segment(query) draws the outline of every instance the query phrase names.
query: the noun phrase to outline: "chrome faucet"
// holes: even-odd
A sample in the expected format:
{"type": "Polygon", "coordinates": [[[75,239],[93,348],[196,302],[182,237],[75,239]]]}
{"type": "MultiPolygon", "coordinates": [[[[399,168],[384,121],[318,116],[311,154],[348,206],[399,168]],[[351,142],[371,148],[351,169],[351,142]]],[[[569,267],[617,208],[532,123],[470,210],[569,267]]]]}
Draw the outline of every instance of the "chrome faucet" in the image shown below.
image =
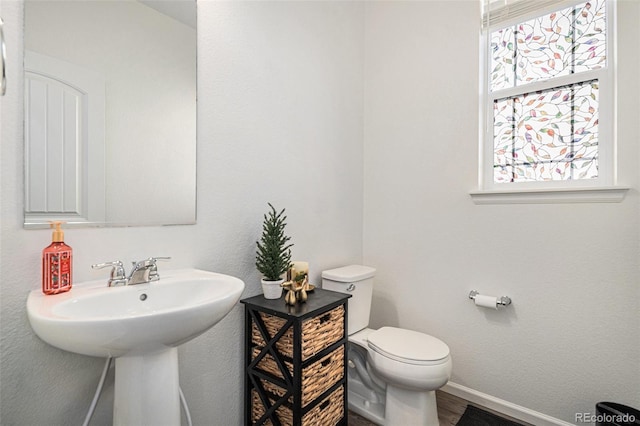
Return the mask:
{"type": "Polygon", "coordinates": [[[160,279],[157,268],[157,260],[167,260],[172,259],[169,257],[152,257],[136,262],[132,262],[133,266],[131,272],[126,278],[123,263],[119,261],[108,262],[90,265],[94,269],[100,269],[106,267],[111,266],[112,268],[108,282],[108,287],[119,285],[133,285],[157,281],[160,279]]]}

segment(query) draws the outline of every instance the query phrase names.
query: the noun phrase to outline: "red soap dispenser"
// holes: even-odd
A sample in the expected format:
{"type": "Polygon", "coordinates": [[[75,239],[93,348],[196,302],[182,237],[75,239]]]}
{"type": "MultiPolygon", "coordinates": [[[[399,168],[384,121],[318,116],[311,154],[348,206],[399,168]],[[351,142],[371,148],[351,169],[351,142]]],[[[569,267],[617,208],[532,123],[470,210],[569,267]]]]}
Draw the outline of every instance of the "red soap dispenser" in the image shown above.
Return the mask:
{"type": "Polygon", "coordinates": [[[61,229],[62,221],[51,221],[51,228],[55,228],[52,237],[52,243],[42,251],[42,291],[47,295],[51,295],[68,291],[72,288],[72,248],[64,243],[64,233],[61,229]]]}

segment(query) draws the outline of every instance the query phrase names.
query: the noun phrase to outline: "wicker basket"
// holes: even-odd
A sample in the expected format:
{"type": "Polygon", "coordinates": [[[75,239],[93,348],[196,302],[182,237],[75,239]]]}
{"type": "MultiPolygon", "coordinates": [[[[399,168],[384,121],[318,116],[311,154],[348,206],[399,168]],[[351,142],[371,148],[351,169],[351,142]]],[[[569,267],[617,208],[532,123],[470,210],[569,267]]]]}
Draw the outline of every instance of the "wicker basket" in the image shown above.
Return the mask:
{"type": "MultiPolygon", "coordinates": [[[[344,346],[340,346],[339,348],[302,369],[302,389],[301,402],[303,407],[314,400],[338,381],[344,377],[344,356],[345,358],[344,346]]],[[[283,379],[283,376],[271,354],[267,354],[258,362],[257,367],[278,377],[283,379]]],[[[257,357],[260,351],[258,348],[253,348],[253,360],[257,357]]],[[[285,361],[285,364],[293,376],[293,365],[285,361]]],[[[276,393],[281,395],[284,393],[276,393]]]]}
{"type": "MultiPolygon", "coordinates": [[[[302,332],[301,336],[302,356],[303,361],[313,356],[342,338],[344,334],[344,306],[341,305],[326,313],[307,319],[302,322],[302,332]]],[[[278,351],[289,358],[293,358],[293,327],[289,327],[279,340],[275,344],[278,351]]],[[[270,336],[274,336],[286,324],[286,319],[264,313],[259,313],[270,336]]],[[[266,344],[256,324],[252,323],[252,342],[257,345],[262,347],[266,344]]]]}
{"type": "MultiPolygon", "coordinates": [[[[302,426],[335,426],[344,416],[344,387],[340,386],[306,414],[302,417],[302,426]]],[[[252,423],[256,423],[266,411],[258,394],[254,389],[252,392],[252,407],[251,411],[252,423]]],[[[289,405],[282,404],[276,410],[276,414],[280,422],[284,426],[289,426],[293,424],[293,413],[289,405]]],[[[284,395],[284,391],[276,386],[263,381],[265,390],[279,396],[284,395]]],[[[264,423],[264,425],[272,426],[273,424],[269,418],[264,423]]],[[[272,404],[276,401],[276,396],[268,398],[272,404]]],[[[291,398],[289,398],[289,402],[291,405],[291,398]]]]}

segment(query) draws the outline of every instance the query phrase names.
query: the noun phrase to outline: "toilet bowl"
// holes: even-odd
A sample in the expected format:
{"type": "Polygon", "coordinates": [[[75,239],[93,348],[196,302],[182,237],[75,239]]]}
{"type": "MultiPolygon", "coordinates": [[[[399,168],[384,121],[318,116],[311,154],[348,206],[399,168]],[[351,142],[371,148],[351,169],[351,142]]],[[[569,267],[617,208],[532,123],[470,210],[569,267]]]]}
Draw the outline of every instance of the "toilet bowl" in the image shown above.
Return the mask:
{"type": "Polygon", "coordinates": [[[377,330],[368,328],[371,299],[375,269],[357,264],[322,272],[323,289],[352,294],[348,304],[349,363],[348,388],[349,408],[377,424],[391,426],[403,425],[430,426],[439,426],[436,406],[435,391],[447,383],[451,375],[452,363],[448,346],[438,338],[416,331],[393,327],[383,327],[377,330]]]}

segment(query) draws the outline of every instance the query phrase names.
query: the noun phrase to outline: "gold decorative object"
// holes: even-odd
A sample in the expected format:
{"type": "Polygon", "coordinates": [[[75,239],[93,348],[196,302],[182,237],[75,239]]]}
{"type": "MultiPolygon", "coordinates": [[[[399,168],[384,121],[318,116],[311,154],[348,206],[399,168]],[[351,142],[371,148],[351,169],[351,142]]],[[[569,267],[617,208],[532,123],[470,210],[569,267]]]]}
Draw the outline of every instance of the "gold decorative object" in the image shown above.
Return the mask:
{"type": "Polygon", "coordinates": [[[315,286],[309,283],[307,274],[296,274],[295,268],[291,268],[288,273],[288,280],[280,285],[287,290],[288,290],[285,299],[286,305],[294,305],[298,302],[303,303],[307,301],[309,292],[314,290],[315,286]]]}

